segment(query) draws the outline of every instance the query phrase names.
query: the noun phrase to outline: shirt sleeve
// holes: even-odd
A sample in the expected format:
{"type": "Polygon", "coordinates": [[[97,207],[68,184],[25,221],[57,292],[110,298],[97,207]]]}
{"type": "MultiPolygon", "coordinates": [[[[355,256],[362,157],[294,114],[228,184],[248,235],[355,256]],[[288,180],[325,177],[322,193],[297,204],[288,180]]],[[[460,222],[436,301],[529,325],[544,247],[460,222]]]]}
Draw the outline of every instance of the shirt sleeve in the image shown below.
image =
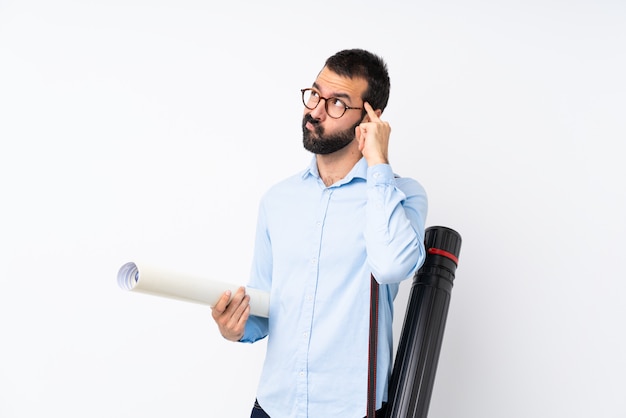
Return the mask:
{"type": "MultiPolygon", "coordinates": [[[[262,199],[259,209],[253,258],[249,283],[247,287],[271,292],[272,258],[272,252],[270,239],[267,226],[267,219],[264,205],[262,199]]],[[[240,341],[251,343],[267,337],[269,328],[268,319],[251,315],[248,319],[245,328],[244,335],[240,341]]]]}
{"type": "Polygon", "coordinates": [[[424,188],[416,181],[409,178],[395,177],[389,164],[380,164],[368,168],[367,177],[367,202],[365,235],[368,263],[377,281],[384,284],[396,283],[412,276],[425,260],[424,238],[425,219],[427,212],[427,198],[424,188]]]}

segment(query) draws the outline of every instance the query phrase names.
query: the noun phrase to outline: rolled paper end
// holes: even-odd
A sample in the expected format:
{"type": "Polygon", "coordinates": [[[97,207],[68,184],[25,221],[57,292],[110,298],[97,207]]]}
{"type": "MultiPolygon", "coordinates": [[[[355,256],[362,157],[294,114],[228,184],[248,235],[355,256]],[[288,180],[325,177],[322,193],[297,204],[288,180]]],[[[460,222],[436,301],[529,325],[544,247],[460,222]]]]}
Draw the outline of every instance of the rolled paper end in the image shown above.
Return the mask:
{"type": "MultiPolygon", "coordinates": [[[[118,286],[123,290],[143,293],[213,306],[227,289],[234,294],[239,286],[232,283],[214,280],[208,278],[177,273],[132,262],[128,262],[119,269],[117,276],[118,286]]],[[[269,292],[251,288],[246,288],[246,292],[250,295],[250,314],[267,318],[269,314],[269,292]]]]}
{"type": "Polygon", "coordinates": [[[136,264],[132,262],[128,262],[122,266],[118,272],[117,278],[118,286],[124,290],[132,290],[136,285],[139,280],[139,270],[136,264]]]}

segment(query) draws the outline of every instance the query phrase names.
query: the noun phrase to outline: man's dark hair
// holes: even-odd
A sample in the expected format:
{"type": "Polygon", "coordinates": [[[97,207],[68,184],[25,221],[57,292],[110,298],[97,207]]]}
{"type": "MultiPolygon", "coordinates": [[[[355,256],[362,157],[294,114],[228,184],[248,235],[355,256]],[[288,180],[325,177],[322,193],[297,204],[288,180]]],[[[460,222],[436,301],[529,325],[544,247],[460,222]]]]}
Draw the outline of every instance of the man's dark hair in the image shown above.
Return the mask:
{"type": "Polygon", "coordinates": [[[388,103],[390,88],[390,80],[386,64],[382,58],[368,51],[361,49],[347,49],[339,52],[330,57],[326,60],[325,67],[341,76],[351,78],[363,78],[368,82],[368,87],[362,97],[363,101],[369,102],[373,109],[379,109],[384,110],[388,103]]]}

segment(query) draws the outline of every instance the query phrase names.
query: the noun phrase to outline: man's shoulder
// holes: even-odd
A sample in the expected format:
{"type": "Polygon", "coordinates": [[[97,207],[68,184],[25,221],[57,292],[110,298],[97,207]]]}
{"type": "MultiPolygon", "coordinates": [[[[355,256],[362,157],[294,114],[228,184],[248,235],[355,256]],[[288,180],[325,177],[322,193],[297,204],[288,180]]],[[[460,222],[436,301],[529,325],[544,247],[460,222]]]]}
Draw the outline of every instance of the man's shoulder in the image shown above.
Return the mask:
{"type": "Polygon", "coordinates": [[[288,193],[293,193],[301,188],[302,183],[306,181],[308,170],[302,170],[299,172],[291,175],[278,181],[269,187],[264,194],[264,199],[265,199],[279,195],[279,196],[288,193]]]}

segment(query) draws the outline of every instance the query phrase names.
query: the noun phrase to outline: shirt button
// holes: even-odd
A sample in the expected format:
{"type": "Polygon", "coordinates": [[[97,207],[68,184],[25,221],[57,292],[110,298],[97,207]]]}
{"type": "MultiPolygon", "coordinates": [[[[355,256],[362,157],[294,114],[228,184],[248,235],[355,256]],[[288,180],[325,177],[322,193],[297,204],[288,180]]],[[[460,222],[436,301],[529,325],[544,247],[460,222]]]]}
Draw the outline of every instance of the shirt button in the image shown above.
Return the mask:
{"type": "Polygon", "coordinates": [[[304,338],[307,338],[308,336],[308,332],[303,332],[303,334],[302,334],[304,338]]]}
{"type": "Polygon", "coordinates": [[[300,377],[304,377],[305,373],[302,371],[300,371],[299,374],[300,377]]]}

